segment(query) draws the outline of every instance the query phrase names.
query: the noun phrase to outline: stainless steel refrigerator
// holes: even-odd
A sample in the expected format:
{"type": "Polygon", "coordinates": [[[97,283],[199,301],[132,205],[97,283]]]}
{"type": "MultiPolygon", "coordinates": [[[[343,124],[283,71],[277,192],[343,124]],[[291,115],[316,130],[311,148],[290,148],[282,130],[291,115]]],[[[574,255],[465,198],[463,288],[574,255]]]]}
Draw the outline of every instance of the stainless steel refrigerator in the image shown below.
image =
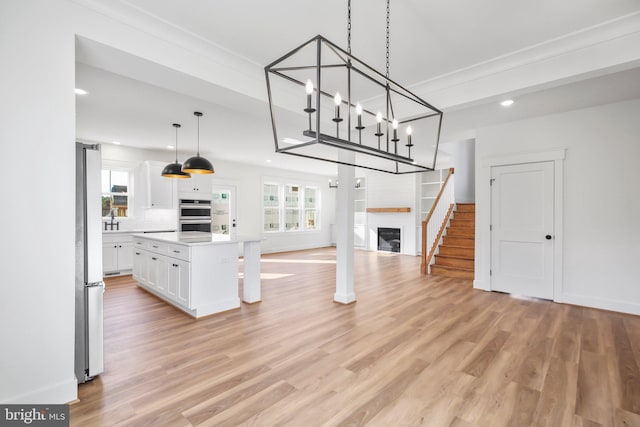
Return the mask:
{"type": "Polygon", "coordinates": [[[103,372],[103,299],[104,287],[102,265],[101,197],[101,159],[100,146],[76,143],[76,262],[75,297],[76,319],[75,344],[75,375],[79,384],[88,381],[103,372]]]}

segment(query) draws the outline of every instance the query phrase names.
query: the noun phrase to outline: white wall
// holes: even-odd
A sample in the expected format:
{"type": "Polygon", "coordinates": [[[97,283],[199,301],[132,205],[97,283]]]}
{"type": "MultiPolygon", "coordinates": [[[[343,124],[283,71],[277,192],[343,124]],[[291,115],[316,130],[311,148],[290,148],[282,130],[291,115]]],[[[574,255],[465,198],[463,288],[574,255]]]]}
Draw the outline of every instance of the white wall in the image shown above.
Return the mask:
{"type": "Polygon", "coordinates": [[[416,226],[418,213],[416,191],[416,174],[396,175],[371,171],[366,171],[367,207],[372,208],[405,207],[412,208],[410,213],[367,213],[368,245],[368,250],[377,250],[377,227],[401,228],[401,253],[409,255],[416,255],[417,251],[418,233],[420,228],[416,226]]]}
{"type": "Polygon", "coordinates": [[[4,159],[1,178],[4,183],[3,196],[7,202],[0,212],[0,221],[3,225],[1,266],[0,333],[0,402],[41,403],[64,403],[76,398],[76,386],[74,374],[75,163],[74,39],[65,4],[43,0],[37,1],[5,0],[0,3],[0,51],[2,74],[0,81],[0,140],[4,159]]]}
{"type": "Polygon", "coordinates": [[[450,153],[452,158],[452,166],[455,170],[454,174],[455,182],[455,199],[456,203],[471,203],[475,202],[475,139],[459,141],[444,144],[450,153]]]}
{"type": "Polygon", "coordinates": [[[526,120],[478,130],[476,142],[476,205],[477,209],[476,282],[488,283],[489,253],[477,249],[490,247],[488,234],[490,193],[487,179],[486,159],[509,154],[566,148],[566,158],[564,166],[564,258],[561,300],[570,303],[640,314],[640,290],[637,265],[640,258],[640,199],[638,195],[640,147],[640,99],[526,120]]]}

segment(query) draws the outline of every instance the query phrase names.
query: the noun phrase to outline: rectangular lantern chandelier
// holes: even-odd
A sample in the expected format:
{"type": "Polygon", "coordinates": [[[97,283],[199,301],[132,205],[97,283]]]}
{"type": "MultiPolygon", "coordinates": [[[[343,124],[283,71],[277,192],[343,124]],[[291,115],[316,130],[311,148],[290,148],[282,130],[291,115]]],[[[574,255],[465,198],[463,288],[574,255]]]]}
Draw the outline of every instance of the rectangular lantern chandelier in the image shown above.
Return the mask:
{"type": "Polygon", "coordinates": [[[276,152],[395,174],[423,172],[435,169],[443,113],[419,97],[368,65],[322,36],[318,35],[265,67],[268,96],[276,152]]]}

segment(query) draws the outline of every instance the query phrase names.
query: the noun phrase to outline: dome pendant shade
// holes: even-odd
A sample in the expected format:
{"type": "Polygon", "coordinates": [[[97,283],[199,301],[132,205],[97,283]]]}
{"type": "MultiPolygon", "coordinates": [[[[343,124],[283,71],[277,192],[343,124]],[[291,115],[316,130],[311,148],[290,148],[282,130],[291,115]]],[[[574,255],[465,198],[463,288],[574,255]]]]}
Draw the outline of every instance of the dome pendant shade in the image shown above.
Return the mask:
{"type": "Polygon", "coordinates": [[[178,145],[178,135],[177,137],[178,130],[182,125],[175,123],[171,125],[176,129],[175,156],[176,154],[175,162],[167,165],[161,172],[161,176],[169,178],[177,178],[182,179],[191,178],[190,174],[186,173],[182,171],[182,165],[178,161],[177,157],[178,145]]]}
{"type": "Polygon", "coordinates": [[[197,155],[190,158],[185,161],[182,167],[182,171],[192,174],[214,174],[214,169],[210,161],[203,157],[197,155]]]}
{"type": "Polygon", "coordinates": [[[199,149],[199,121],[203,113],[197,111],[193,113],[197,118],[197,151],[196,156],[190,158],[185,161],[181,171],[193,174],[214,174],[214,169],[210,161],[205,158],[200,156],[199,149]]]}
{"type": "Polygon", "coordinates": [[[190,174],[186,173],[182,171],[182,165],[177,162],[166,165],[162,171],[161,175],[168,178],[173,178],[184,179],[191,178],[190,174]]]}

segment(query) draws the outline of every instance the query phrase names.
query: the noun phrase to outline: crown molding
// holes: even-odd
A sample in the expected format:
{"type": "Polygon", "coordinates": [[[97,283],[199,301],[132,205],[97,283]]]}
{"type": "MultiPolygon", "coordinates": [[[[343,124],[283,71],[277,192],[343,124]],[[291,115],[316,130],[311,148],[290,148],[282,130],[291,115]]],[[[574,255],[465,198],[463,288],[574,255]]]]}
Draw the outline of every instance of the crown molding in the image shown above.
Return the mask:
{"type": "MultiPolygon", "coordinates": [[[[264,83],[264,77],[263,66],[251,60],[205,38],[141,9],[125,0],[104,2],[99,0],[71,0],[73,3],[136,31],[155,38],[163,42],[183,50],[189,54],[198,56],[210,63],[214,63],[218,69],[223,70],[228,74],[236,76],[240,74],[254,83],[250,87],[259,82],[261,88],[264,83]]],[[[267,100],[263,90],[252,95],[257,98],[267,100]]],[[[240,88],[228,88],[234,90],[240,89],[240,88]]]]}
{"type": "MultiPolygon", "coordinates": [[[[626,64],[640,61],[640,12],[635,12],[571,33],[467,67],[417,83],[407,86],[409,90],[441,109],[453,110],[504,94],[530,91],[541,87],[572,78],[576,80],[593,76],[598,70],[602,73],[610,72],[626,64]]],[[[71,0],[72,2],[130,28],[163,41],[192,55],[198,56],[215,66],[216,71],[230,77],[219,83],[234,91],[265,101],[263,65],[146,11],[125,0],[107,2],[99,0],[71,0]]]]}
{"type": "Polygon", "coordinates": [[[408,86],[409,90],[424,98],[432,101],[441,108],[449,108],[476,100],[490,95],[486,93],[479,93],[474,96],[447,99],[444,92],[462,89],[468,92],[474,92],[473,85],[485,85],[493,78],[502,80],[503,90],[494,90],[494,96],[500,94],[550,82],[562,78],[588,73],[640,60],[640,44],[634,44],[640,33],[640,12],[636,12],[516,51],[467,67],[408,86]],[[608,55],[601,55],[604,45],[613,50],[608,55]],[[535,73],[528,78],[516,78],[518,73],[527,74],[535,73]],[[601,57],[593,58],[593,53],[599,53],[601,57]],[[571,63],[564,63],[567,58],[571,63]],[[520,79],[519,84],[513,84],[520,79]]]}

